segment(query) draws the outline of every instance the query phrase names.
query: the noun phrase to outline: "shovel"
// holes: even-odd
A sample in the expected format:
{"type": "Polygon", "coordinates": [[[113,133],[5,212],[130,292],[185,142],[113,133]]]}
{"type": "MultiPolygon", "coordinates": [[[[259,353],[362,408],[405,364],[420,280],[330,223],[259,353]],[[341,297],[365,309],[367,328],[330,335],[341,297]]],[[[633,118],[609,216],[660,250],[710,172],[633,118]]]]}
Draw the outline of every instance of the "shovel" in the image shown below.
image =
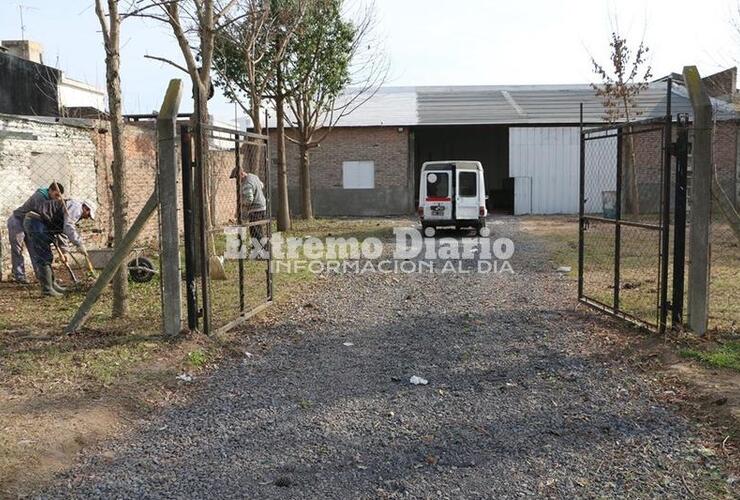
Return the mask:
{"type": "Polygon", "coordinates": [[[72,280],[75,285],[79,284],[79,281],[76,276],[70,265],[67,257],[62,253],[58,236],[55,240],[54,245],[57,251],[59,258],[63,263],[69,274],[72,280]]]}

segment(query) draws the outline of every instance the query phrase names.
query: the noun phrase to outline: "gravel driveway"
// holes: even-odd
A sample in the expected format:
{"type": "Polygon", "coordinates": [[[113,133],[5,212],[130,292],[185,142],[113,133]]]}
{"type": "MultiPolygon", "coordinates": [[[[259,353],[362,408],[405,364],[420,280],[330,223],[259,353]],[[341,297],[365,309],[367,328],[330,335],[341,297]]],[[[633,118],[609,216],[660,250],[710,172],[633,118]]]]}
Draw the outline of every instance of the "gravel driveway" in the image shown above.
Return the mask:
{"type": "Polygon", "coordinates": [[[262,334],[279,339],[271,350],[221,368],[203,383],[189,404],[168,411],[127,442],[109,443],[60,480],[46,495],[78,497],[341,498],[476,498],[538,496],[567,497],[657,497],[720,496],[727,485],[712,454],[700,446],[699,427],[671,406],[660,402],[661,389],[644,374],[627,368],[625,361],[593,354],[583,347],[600,317],[575,306],[573,284],[554,273],[539,243],[518,233],[516,219],[508,218],[493,227],[495,236],[509,236],[518,244],[513,264],[516,274],[343,275],[328,277],[318,293],[286,312],[285,322],[262,334]],[[428,385],[411,385],[413,374],[428,379],[428,385]]]}

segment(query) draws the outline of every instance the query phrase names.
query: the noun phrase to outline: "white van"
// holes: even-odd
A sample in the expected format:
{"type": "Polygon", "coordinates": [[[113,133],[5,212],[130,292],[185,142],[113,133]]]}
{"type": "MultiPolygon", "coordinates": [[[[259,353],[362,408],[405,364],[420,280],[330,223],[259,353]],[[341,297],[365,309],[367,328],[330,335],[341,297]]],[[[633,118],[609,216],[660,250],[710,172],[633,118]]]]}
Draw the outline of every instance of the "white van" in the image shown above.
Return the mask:
{"type": "Polygon", "coordinates": [[[423,163],[419,186],[419,202],[418,213],[425,236],[434,236],[434,230],[429,228],[443,227],[474,228],[479,232],[485,227],[485,219],[487,215],[484,175],[482,164],[477,161],[435,161],[423,163]]]}

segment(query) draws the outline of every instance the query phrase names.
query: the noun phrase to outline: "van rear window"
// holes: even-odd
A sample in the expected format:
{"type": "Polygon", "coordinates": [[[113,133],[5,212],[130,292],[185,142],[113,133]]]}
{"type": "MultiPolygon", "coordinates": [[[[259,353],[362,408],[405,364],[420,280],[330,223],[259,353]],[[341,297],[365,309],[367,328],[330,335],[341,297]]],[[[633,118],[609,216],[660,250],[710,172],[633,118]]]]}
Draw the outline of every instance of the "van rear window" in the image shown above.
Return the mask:
{"type": "Polygon", "coordinates": [[[449,174],[445,172],[431,172],[426,174],[426,192],[428,197],[449,197],[449,174]]]}
{"type": "Polygon", "coordinates": [[[477,196],[477,172],[466,172],[464,171],[459,173],[459,192],[460,196],[467,197],[473,197],[477,196]]]}

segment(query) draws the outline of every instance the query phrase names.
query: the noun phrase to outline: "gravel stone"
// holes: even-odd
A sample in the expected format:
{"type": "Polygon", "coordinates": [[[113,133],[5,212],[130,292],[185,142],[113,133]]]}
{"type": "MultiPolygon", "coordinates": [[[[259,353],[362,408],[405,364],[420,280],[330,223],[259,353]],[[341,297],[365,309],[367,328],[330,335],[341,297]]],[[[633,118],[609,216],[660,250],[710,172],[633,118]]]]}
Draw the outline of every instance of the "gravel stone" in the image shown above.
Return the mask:
{"type": "Polygon", "coordinates": [[[719,461],[702,446],[700,426],[661,399],[662,391],[649,375],[630,368],[627,360],[595,354],[584,348],[598,326],[609,328],[598,314],[576,306],[574,284],[555,275],[541,244],[518,230],[516,218],[502,217],[492,224],[493,238],[508,236],[518,245],[511,264],[516,274],[326,274],[309,299],[297,296],[281,322],[249,337],[269,340],[270,346],[245,362],[226,363],[209,377],[201,377],[191,402],[162,413],[131,438],[104,443],[39,497],[73,498],[433,498],[556,497],[680,498],[710,494],[708,483],[730,485],[736,480],[723,478],[719,461]],[[416,373],[432,381],[423,390],[407,382],[416,373]]]}

